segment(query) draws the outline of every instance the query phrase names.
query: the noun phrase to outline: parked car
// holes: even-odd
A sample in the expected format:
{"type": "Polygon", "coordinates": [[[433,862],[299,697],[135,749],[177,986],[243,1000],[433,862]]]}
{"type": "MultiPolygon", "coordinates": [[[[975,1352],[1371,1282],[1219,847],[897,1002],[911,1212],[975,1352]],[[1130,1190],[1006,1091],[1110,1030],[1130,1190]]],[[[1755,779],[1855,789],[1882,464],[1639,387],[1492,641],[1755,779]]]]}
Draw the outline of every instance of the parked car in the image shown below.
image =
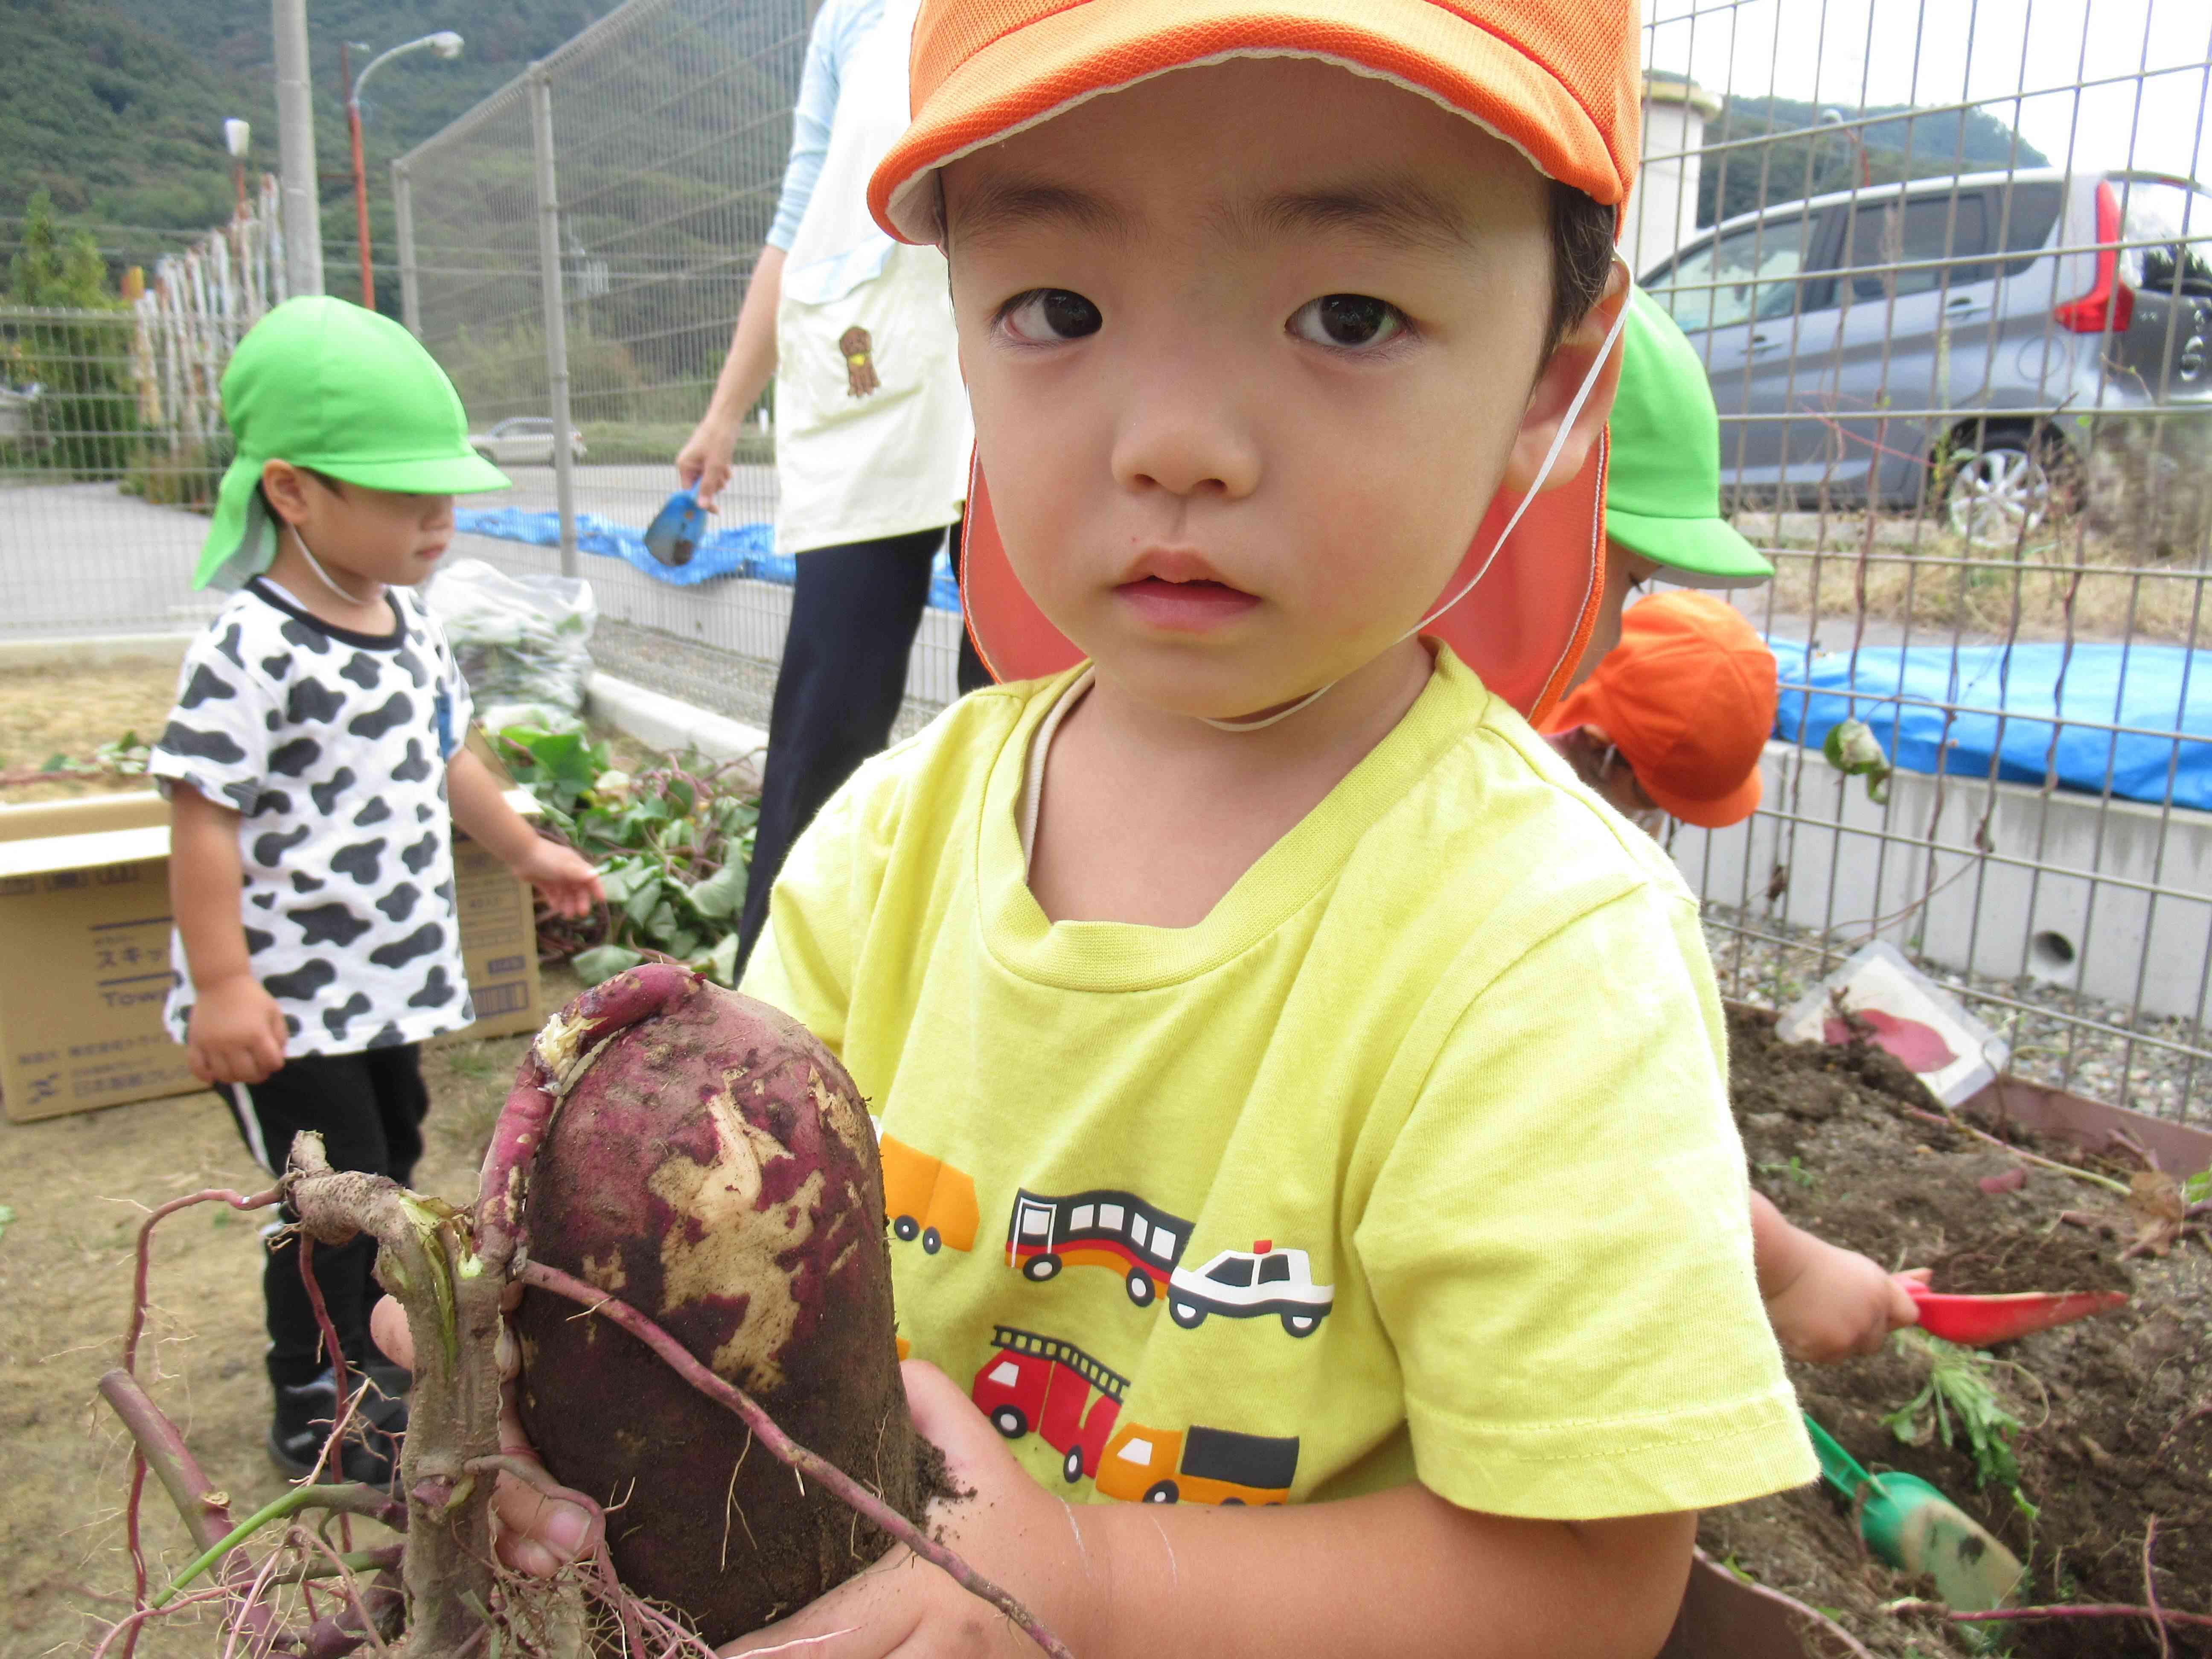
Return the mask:
{"type": "Polygon", "coordinates": [[[2010,543],[2057,509],[2078,505],[2093,430],[2087,412],[2200,405],[2212,415],[2212,195],[2191,179],[2141,172],[2076,174],[2045,168],[1908,182],[1778,204],[1723,222],[1639,280],[1670,312],[1703,356],[1723,423],[1723,483],[1739,498],[1788,504],[1819,493],[1838,503],[1911,508],[1932,495],[1954,530],[1979,543],[2010,543]]]}
{"type": "MultiPolygon", "coordinates": [[[[497,465],[551,465],[554,459],[554,422],[548,416],[514,416],[499,422],[485,432],[470,434],[471,447],[485,459],[497,465]]],[[[572,459],[580,463],[586,457],[586,447],[580,435],[572,429],[569,435],[572,459]]]]}

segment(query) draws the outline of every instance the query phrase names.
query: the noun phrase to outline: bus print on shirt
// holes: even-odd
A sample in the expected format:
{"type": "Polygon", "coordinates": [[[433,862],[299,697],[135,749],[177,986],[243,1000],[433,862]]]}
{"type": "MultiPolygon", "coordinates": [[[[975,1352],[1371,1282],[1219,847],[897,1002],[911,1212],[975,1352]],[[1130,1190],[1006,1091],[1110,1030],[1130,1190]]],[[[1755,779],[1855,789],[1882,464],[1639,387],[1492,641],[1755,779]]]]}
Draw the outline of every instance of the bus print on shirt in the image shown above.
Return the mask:
{"type": "Polygon", "coordinates": [[[1139,1307],[1150,1306],[1166,1286],[1186,1246],[1192,1224],[1125,1191],[1103,1188],[1057,1197],[1018,1189],[1008,1225],[1006,1261],[1034,1283],[1048,1282],[1066,1265],[1100,1267],[1121,1273],[1129,1299],[1139,1307]]]}

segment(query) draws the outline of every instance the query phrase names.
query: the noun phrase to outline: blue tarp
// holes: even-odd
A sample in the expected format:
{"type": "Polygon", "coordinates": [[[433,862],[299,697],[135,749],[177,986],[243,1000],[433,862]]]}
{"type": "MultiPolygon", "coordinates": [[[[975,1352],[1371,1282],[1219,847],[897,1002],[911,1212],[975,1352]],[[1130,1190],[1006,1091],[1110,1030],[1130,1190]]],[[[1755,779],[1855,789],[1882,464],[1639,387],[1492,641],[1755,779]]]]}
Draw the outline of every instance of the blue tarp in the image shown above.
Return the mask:
{"type": "MultiPolygon", "coordinates": [[[[670,585],[690,586],[730,576],[790,586],[796,577],[794,558],[773,552],[772,526],[764,521],[714,528],[700,542],[688,563],[672,567],[661,564],[645,547],[642,531],[588,514],[576,515],[577,544],[582,552],[621,559],[647,576],[670,585]]],[[[455,511],[456,528],[463,532],[549,547],[560,545],[558,514],[501,508],[455,511]]],[[[945,551],[939,550],[933,568],[928,605],[957,614],[960,606],[945,551]]]]}
{"type": "Polygon", "coordinates": [[[2048,764],[2062,787],[2102,793],[2109,778],[2115,796],[2154,803],[2166,799],[2169,775],[2175,805],[2212,811],[2212,653],[2160,646],[2025,644],[2010,647],[1869,647],[1856,653],[1809,653],[1802,645],[1770,641],[1781,672],[1776,736],[1817,748],[1838,722],[1854,716],[1869,725],[1897,768],[1987,778],[1994,755],[1999,780],[2040,787],[2048,764]],[[2118,733],[2079,721],[2137,728],[2118,733]]]}

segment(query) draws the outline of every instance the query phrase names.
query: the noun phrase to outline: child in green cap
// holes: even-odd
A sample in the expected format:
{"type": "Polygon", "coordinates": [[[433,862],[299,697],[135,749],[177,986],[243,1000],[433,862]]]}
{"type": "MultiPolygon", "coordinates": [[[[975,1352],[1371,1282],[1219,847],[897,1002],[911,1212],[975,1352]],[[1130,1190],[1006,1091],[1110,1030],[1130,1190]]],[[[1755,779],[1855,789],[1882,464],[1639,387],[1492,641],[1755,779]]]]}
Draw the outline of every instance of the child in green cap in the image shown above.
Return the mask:
{"type": "MultiPolygon", "coordinates": [[[[148,766],[171,803],[174,987],[165,1016],[195,1075],[223,1095],[257,1163],[278,1173],[296,1133],[319,1132],[333,1165],[409,1180],[428,1101],[416,1060],[420,1042],[472,1020],[455,910],[450,819],[532,884],[563,914],[582,915],[600,892],[592,868],[574,852],[542,840],[507,805],[491,773],[462,746],[471,714],[470,694],[441,630],[414,589],[432,573],[452,538],[453,494],[507,487],[508,480],[469,449],[463,406],[442,371],[404,328],[344,301],[313,296],[278,306],[240,341],[221,385],[236,447],[194,581],[238,589],[185,654],[176,705],[148,766]]],[[[295,1479],[310,1473],[341,1405],[294,1254],[271,1251],[263,1275],[275,1409],[270,1455],[295,1479]]],[[[349,1362],[380,1361],[367,1337],[373,1240],[319,1252],[314,1273],[349,1362]]],[[[335,1459],[347,1478],[382,1485],[392,1478],[404,1406],[390,1398],[362,1402],[369,1431],[335,1459]]]]}
{"type": "MultiPolygon", "coordinates": [[[[1591,640],[1573,676],[1579,687],[1621,641],[1624,610],[1630,593],[1656,578],[1680,587],[1720,590],[1757,586],[1771,579],[1774,568],[1720,514],[1718,417],[1702,362],[1665,309],[1639,290],[1631,295],[1620,384],[1609,422],[1610,467],[1606,514],[1606,586],[1591,640]]],[[[1798,1358],[1823,1364],[1877,1351],[1893,1328],[1917,1322],[1916,1307],[1900,1280],[1929,1276],[1924,1269],[1893,1276],[1863,1255],[1834,1246],[1792,1224],[1755,1188],[1751,1194],[1755,1266],[1768,1316],[1784,1348],[1798,1358]]],[[[1584,718],[1597,707],[1593,685],[1571,695],[1547,725],[1553,744],[1596,793],[1633,818],[1654,803],[1626,758],[1626,738],[1584,718]]],[[[1670,698],[1701,683],[1685,677],[1668,684],[1649,672],[1638,674],[1634,692],[1663,721],[1670,698]]],[[[1711,711],[1681,708],[1679,730],[1711,731],[1711,711]]],[[[1765,708],[1757,718],[1771,721],[1771,662],[1765,708]]],[[[1607,672],[1614,678],[1638,665],[1617,661],[1607,672]]],[[[1723,653],[1717,639],[1700,647],[1716,659],[1723,653]]]]}

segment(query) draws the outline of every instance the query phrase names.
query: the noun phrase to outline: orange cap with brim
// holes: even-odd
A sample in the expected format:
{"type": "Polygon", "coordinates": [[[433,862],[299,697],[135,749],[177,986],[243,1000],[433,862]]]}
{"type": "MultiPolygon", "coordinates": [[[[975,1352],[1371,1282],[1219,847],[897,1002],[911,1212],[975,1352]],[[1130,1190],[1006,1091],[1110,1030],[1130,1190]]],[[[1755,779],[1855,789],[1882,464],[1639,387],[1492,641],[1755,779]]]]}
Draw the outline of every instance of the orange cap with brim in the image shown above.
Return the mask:
{"type": "Polygon", "coordinates": [[[1775,656],[1739,612],[1709,593],[1677,591],[1657,595],[1631,608],[1624,616],[1620,641],[1546,722],[1555,732],[1587,725],[1599,727],[1619,750],[1654,804],[1691,825],[1714,830],[1738,823],[1756,810],[1764,796],[1760,761],[1777,716],[1778,670],[1775,656]]]}
{"type": "MultiPolygon", "coordinates": [[[[1541,173],[1619,210],[1628,197],[1639,144],[1639,39],[1634,5],[1624,0],[922,0],[909,58],[912,124],[873,173],[869,208],[887,233],[911,243],[940,240],[938,167],[1096,97],[1171,70],[1241,57],[1312,57],[1385,79],[1462,116],[1518,149],[1541,173]]],[[[1457,592],[1492,559],[1474,596],[1453,605],[1423,627],[1474,668],[1489,689],[1534,719],[1554,704],[1589,637],[1601,599],[1606,446],[1599,442],[1579,473],[1529,501],[1504,547],[1492,550],[1519,501],[1500,493],[1438,601],[1457,592]]],[[[1081,654],[1030,599],[1006,559],[979,465],[972,476],[961,576],[969,630],[985,664],[1000,681],[1042,676],[1071,666],[1081,654]]]]}

